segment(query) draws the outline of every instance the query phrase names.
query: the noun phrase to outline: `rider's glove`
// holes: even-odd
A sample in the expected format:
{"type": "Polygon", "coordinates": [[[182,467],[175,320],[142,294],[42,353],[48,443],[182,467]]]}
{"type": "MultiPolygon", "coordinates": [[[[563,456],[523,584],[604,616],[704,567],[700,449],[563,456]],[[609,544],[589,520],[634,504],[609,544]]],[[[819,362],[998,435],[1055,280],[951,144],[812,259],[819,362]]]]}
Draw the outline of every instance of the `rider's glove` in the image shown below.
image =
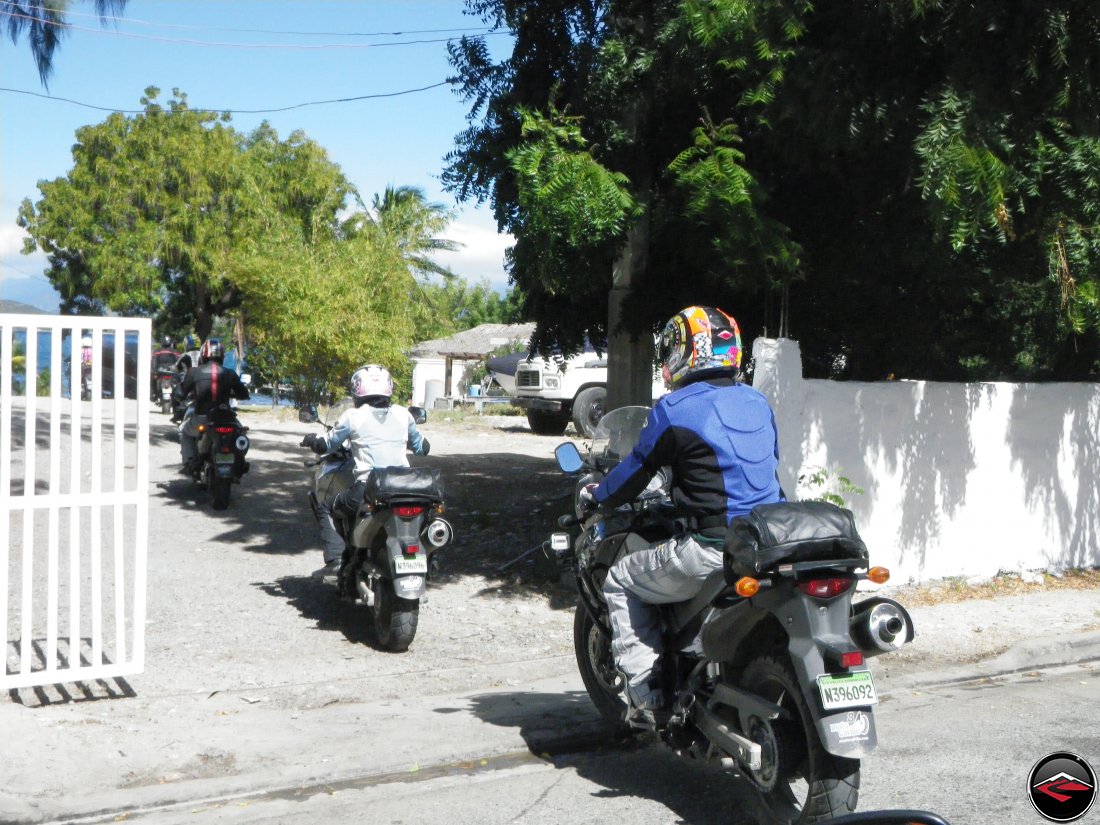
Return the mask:
{"type": "Polygon", "coordinates": [[[324,454],[327,450],[327,444],[324,438],[312,433],[305,436],[300,443],[300,446],[312,449],[316,454],[324,454]]]}
{"type": "Polygon", "coordinates": [[[595,509],[598,505],[594,493],[598,485],[594,483],[583,486],[579,492],[578,500],[582,509],[588,510],[595,509]]]}

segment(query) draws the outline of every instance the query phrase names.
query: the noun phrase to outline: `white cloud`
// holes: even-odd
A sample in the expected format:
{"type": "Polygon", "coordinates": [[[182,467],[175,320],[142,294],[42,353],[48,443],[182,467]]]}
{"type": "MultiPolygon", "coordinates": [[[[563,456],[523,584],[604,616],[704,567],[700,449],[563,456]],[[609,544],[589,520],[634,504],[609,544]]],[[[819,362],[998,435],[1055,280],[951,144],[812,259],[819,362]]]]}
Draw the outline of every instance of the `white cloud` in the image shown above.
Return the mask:
{"type": "Polygon", "coordinates": [[[23,240],[27,237],[27,233],[23,228],[13,224],[0,225],[0,257],[7,257],[20,254],[23,247],[23,240]]]}
{"type": "Polygon", "coordinates": [[[457,252],[438,253],[435,257],[439,263],[449,267],[460,277],[475,283],[487,278],[494,287],[504,289],[508,283],[508,276],[504,269],[504,251],[515,242],[511,235],[498,233],[494,227],[463,220],[449,226],[445,237],[463,245],[457,252]]]}

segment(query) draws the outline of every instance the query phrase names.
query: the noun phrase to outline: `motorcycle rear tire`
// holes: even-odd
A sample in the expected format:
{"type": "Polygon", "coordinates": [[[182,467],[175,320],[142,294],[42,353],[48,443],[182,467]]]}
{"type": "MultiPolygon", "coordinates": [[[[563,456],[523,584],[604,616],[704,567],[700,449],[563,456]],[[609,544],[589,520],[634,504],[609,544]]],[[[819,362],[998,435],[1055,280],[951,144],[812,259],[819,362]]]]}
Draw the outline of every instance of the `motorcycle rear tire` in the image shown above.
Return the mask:
{"type": "Polygon", "coordinates": [[[161,410],[163,414],[170,415],[172,412],[172,406],[171,402],[167,400],[163,400],[161,403],[161,410]]]}
{"type": "Polygon", "coordinates": [[[225,510],[229,505],[232,481],[233,479],[220,477],[211,472],[208,478],[208,487],[210,492],[212,507],[216,510],[225,510]]]}
{"type": "Polygon", "coordinates": [[[615,668],[610,648],[610,640],[595,623],[584,605],[577,605],[574,619],[574,649],[582,681],[590,698],[602,716],[615,727],[625,732],[631,728],[624,721],[626,705],[623,695],[623,680],[615,668]]]}
{"type": "Polygon", "coordinates": [[[392,652],[404,652],[409,648],[415,636],[418,624],[419,600],[398,598],[393,590],[393,583],[383,579],[375,589],[375,602],[372,609],[376,634],[379,642],[383,647],[392,652]]]}
{"type": "Polygon", "coordinates": [[[790,714],[788,719],[764,720],[752,716],[745,735],[762,745],[762,764],[759,770],[744,773],[760,794],[774,821],[786,825],[802,825],[827,820],[854,812],[858,801],[860,760],[837,757],[827,752],[822,745],[797,679],[786,658],[764,655],[749,661],[739,680],[739,686],[783,707],[790,714]]]}

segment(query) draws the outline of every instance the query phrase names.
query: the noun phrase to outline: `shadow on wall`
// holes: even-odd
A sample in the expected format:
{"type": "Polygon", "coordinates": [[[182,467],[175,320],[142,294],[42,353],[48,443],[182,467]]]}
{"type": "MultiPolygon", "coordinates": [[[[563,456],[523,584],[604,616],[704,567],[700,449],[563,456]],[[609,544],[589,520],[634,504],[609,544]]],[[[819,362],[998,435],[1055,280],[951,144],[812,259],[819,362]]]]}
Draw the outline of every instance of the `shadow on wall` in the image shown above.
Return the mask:
{"type": "Polygon", "coordinates": [[[1049,558],[1050,564],[1062,567],[1084,567],[1100,565],[1100,408],[1100,392],[1095,385],[1073,385],[1080,388],[1094,388],[1090,398],[1079,393],[1067,394],[1063,385],[1024,384],[1018,387],[1013,397],[1007,431],[1013,466],[1022,474],[1028,506],[1044,513],[1049,531],[1060,539],[1060,551],[1049,558]]]}
{"type": "Polygon", "coordinates": [[[966,385],[939,385],[931,389],[923,383],[854,384],[806,380],[809,389],[800,442],[815,450],[826,450],[830,466],[836,465],[867,493],[848,501],[860,524],[869,521],[875,502],[893,501],[896,512],[898,557],[924,569],[929,549],[938,543],[943,519],[953,518],[966,503],[969,477],[977,464],[969,423],[981,396],[978,388],[966,385]],[[883,489],[884,479],[901,478],[902,488],[895,491],[883,489]]]}
{"type": "Polygon", "coordinates": [[[819,465],[846,476],[866,491],[847,500],[861,528],[873,530],[875,541],[896,544],[897,561],[923,578],[991,568],[990,574],[1017,567],[1061,569],[1100,564],[1100,387],[1094,384],[956,384],[933,382],[839,382],[803,379],[796,341],[765,341],[757,356],[757,385],[773,405],[780,432],[781,476],[789,493],[804,466],[819,465]]]}

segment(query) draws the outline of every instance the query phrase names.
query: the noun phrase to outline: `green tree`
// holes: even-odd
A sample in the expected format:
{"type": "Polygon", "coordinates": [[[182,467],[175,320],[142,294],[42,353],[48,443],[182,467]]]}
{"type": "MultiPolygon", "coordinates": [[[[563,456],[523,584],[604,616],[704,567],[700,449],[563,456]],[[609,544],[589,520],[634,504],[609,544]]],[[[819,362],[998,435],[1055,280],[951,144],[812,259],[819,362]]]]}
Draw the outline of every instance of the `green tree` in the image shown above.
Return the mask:
{"type": "Polygon", "coordinates": [[[386,187],[381,196],[375,194],[372,200],[374,224],[395,241],[409,265],[414,275],[424,278],[435,274],[447,278],[454,277],[449,268],[438,263],[431,258],[433,254],[444,251],[456,251],[461,247],[458,243],[438,236],[452,222],[453,214],[442,203],[428,202],[422,188],[410,186],[395,186],[386,187]]]}
{"type": "MultiPolygon", "coordinates": [[[[525,312],[538,322],[537,346],[576,349],[586,337],[599,343],[610,337],[612,368],[628,360],[633,367],[618,379],[631,386],[620,402],[650,391],[651,334],[676,308],[692,302],[747,304],[746,296],[758,298],[787,277],[797,262],[798,247],[760,208],[765,195],[738,149],[739,132],[727,116],[738,97],[718,54],[695,36],[685,4],[673,1],[540,4],[504,0],[467,4],[490,24],[512,28],[516,45],[510,59],[494,64],[483,44],[469,38],[451,49],[458,82],[471,105],[471,127],[459,137],[443,179],[460,198],[492,199],[499,225],[517,238],[509,259],[510,274],[525,295],[525,312]],[[715,227],[732,237],[716,242],[715,227]],[[617,357],[616,340],[626,343],[617,357]]],[[[744,44],[738,56],[747,66],[762,62],[757,50],[744,44]]]]}
{"type": "Polygon", "coordinates": [[[582,333],[651,328],[685,303],[715,303],[736,313],[748,338],[784,319],[803,345],[810,373],[877,379],[891,372],[926,378],[1078,377],[1098,368],[1098,138],[1100,127],[1100,6],[1072,0],[1027,4],[925,0],[896,3],[712,0],[535,3],[522,0],[469,0],[470,12],[516,33],[511,56],[495,62],[482,42],[471,38],[452,48],[457,83],[471,104],[470,128],[460,135],[443,179],[460,198],[492,200],[499,225],[516,235],[510,273],[526,294],[526,311],[539,322],[539,340],[573,345],[582,333]],[[583,161],[618,176],[634,207],[602,246],[582,230],[599,198],[590,191],[555,206],[553,183],[569,180],[583,161]],[[571,228],[547,243],[545,230],[564,214],[571,228]]]}
{"type": "MultiPolygon", "coordinates": [[[[43,86],[48,86],[48,80],[52,71],[53,57],[66,30],[65,14],[70,4],[69,0],[5,0],[0,6],[0,24],[5,24],[13,44],[18,43],[19,38],[25,31],[43,86]]],[[[110,16],[121,14],[128,0],[94,0],[94,8],[105,26],[110,16]]]]}
{"type": "Polygon", "coordinates": [[[405,353],[412,343],[416,329],[409,295],[415,283],[401,249],[389,235],[370,227],[348,239],[330,238],[307,243],[284,216],[269,225],[249,246],[236,249],[231,264],[234,280],[248,297],[243,307],[249,324],[253,360],[262,365],[268,376],[293,385],[299,401],[310,402],[346,395],[348,377],[362,363],[382,363],[393,373],[399,392],[408,391],[411,368],[405,353]]]}
{"type": "Polygon", "coordinates": [[[38,184],[42,196],[36,204],[24,199],[18,221],[29,233],[25,251],[45,250],[51,266],[45,274],[62,296],[66,312],[112,311],[155,317],[159,328],[194,329],[201,339],[208,336],[214,317],[234,313],[245,297],[227,267],[231,253],[272,222],[285,217],[305,241],[336,235],[339,225],[337,214],[353,189],[322,149],[299,132],[282,142],[266,123],[247,137],[230,127],[228,117],[188,109],[185,95],[176,91],[165,109],[157,103],[158,89],[150,88],[142,100],[146,111],[130,118],[114,113],[103,123],[78,129],[73,167],[67,176],[38,184]]]}

